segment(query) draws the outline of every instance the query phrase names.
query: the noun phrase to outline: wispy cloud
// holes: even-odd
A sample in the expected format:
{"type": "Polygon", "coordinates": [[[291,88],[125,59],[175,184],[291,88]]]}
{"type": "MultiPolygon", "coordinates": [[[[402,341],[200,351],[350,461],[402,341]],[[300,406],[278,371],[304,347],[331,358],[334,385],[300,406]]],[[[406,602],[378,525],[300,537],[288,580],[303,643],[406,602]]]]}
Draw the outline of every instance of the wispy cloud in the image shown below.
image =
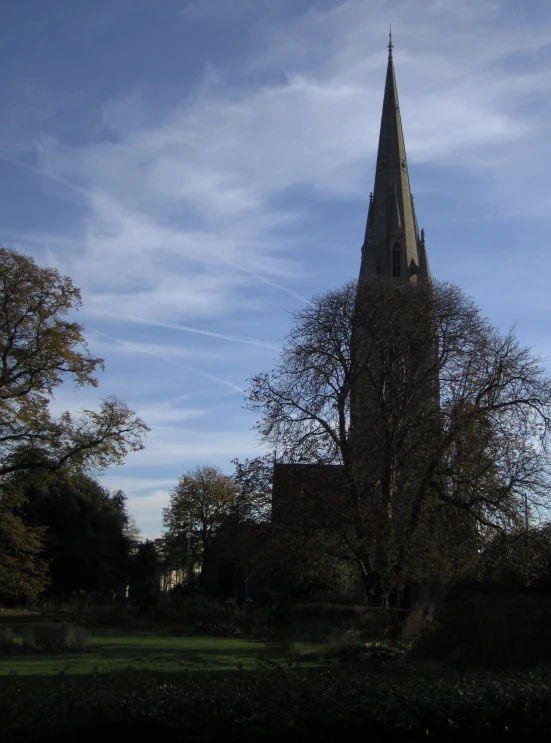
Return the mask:
{"type": "Polygon", "coordinates": [[[206,429],[190,422],[186,426],[182,425],[177,427],[157,426],[148,437],[146,447],[143,451],[130,454],[128,458],[128,470],[133,476],[139,471],[146,476],[151,473],[153,467],[156,472],[179,470],[179,475],[198,464],[211,463],[218,463],[224,471],[231,471],[230,462],[236,457],[254,457],[264,452],[264,447],[259,446],[250,430],[239,430],[232,428],[239,417],[234,413],[225,420],[219,417],[211,419],[211,426],[206,429]]]}
{"type": "MultiPolygon", "coordinates": [[[[508,324],[513,309],[529,327],[538,328],[548,314],[545,271],[534,271],[532,264],[544,265],[551,210],[548,188],[551,23],[549,2],[519,0],[506,7],[497,0],[334,0],[238,0],[173,3],[123,3],[86,37],[82,4],[93,18],[97,4],[83,0],[68,27],[77,29],[83,46],[93,45],[93,68],[98,68],[97,36],[101,32],[110,75],[70,74],[82,62],[72,42],[64,48],[64,27],[56,28],[55,55],[38,57],[34,68],[24,67],[34,50],[19,58],[25,99],[19,110],[20,132],[11,124],[18,107],[5,102],[11,125],[0,124],[0,159],[22,183],[6,190],[0,209],[14,228],[6,239],[70,276],[83,292],[82,319],[108,366],[97,396],[116,390],[153,426],[145,451],[131,456],[121,476],[146,522],[160,524],[153,511],[167,498],[169,477],[202,460],[226,465],[234,457],[257,453],[251,415],[236,402],[247,377],[272,363],[289,324],[287,312],[303,305],[311,294],[357,273],[361,232],[378,133],[388,19],[393,21],[396,65],[413,189],[421,202],[419,215],[428,229],[430,258],[442,277],[464,283],[508,324]],[[70,82],[64,87],[54,63],[59,49],[70,82]],[[31,193],[42,206],[26,212],[31,193]],[[148,64],[143,66],[143,38],[147,38],[148,64]],[[38,74],[51,63],[50,78],[38,74]],[[495,215],[509,224],[500,230],[495,215]]],[[[69,391],[54,400],[56,409],[84,401],[69,391]]],[[[85,398],[90,405],[97,401],[95,390],[85,398]]]]}
{"type": "Polygon", "coordinates": [[[184,364],[174,359],[172,355],[160,352],[158,347],[154,348],[149,344],[142,344],[132,343],[112,336],[97,330],[97,334],[109,339],[118,345],[138,353],[159,358],[182,369],[186,370],[222,385],[242,394],[244,393],[243,388],[226,379],[201,369],[196,368],[188,364],[184,364]]]}

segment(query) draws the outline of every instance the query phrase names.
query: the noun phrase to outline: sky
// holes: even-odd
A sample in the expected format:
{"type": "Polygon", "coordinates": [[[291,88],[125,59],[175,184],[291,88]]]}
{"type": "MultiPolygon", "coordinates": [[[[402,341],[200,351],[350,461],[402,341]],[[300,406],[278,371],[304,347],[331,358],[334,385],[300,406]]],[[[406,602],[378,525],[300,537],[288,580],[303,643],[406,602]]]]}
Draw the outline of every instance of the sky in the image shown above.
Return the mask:
{"type": "Polygon", "coordinates": [[[424,227],[432,276],[465,288],[493,324],[504,331],[514,324],[519,338],[545,358],[551,353],[549,251],[551,228],[551,3],[545,0],[81,0],[0,0],[2,23],[0,27],[0,241],[71,277],[82,292],[83,305],[77,317],[84,326],[91,353],[106,360],[98,389],[60,388],[52,404],[54,411],[88,409],[112,393],[125,401],[151,426],[145,449],[100,476],[105,487],[123,489],[144,539],[161,535],[163,509],[179,477],[198,464],[215,464],[230,475],[232,459],[258,456],[265,451],[254,430],[255,416],[244,407],[248,377],[274,367],[294,312],[314,294],[334,289],[358,274],[369,193],[372,187],[387,58],[388,28],[392,22],[395,65],[411,183],[420,227],[424,227]]]}

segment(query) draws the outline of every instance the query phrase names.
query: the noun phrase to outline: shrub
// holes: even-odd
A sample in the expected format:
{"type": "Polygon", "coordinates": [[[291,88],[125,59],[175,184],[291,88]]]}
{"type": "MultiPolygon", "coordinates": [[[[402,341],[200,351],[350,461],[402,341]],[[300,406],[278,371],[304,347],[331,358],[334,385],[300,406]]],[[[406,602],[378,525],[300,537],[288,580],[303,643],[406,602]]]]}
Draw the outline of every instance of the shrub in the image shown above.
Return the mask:
{"type": "Polygon", "coordinates": [[[97,677],[87,684],[71,681],[28,688],[24,694],[16,693],[18,681],[0,691],[3,743],[30,741],[118,741],[126,739],[217,742],[236,740],[244,743],[315,740],[319,743],[331,743],[336,740],[454,741],[475,740],[547,741],[551,724],[551,675],[543,673],[480,673],[438,678],[412,673],[406,669],[390,674],[384,669],[367,673],[317,672],[267,666],[263,669],[237,678],[198,677],[181,685],[158,682],[146,677],[125,674],[97,677]]]}
{"type": "Polygon", "coordinates": [[[529,596],[517,593],[505,594],[467,592],[441,602],[435,608],[435,626],[433,631],[425,632],[414,645],[412,657],[443,661],[457,667],[475,667],[491,669],[499,669],[515,667],[528,667],[551,662],[551,636],[548,630],[551,623],[551,599],[543,596],[529,596]]]}
{"type": "Polygon", "coordinates": [[[343,631],[333,631],[328,639],[326,657],[331,658],[338,658],[342,660],[357,660],[363,646],[363,640],[361,632],[355,629],[347,629],[343,631]]]}
{"type": "Polygon", "coordinates": [[[357,626],[361,631],[364,640],[390,640],[400,637],[400,631],[406,615],[405,610],[376,608],[370,607],[368,611],[360,615],[357,626]]]}
{"type": "Polygon", "coordinates": [[[198,623],[194,625],[194,632],[199,635],[222,637],[240,637],[242,633],[239,627],[229,623],[222,623],[208,624],[198,623]]]}
{"type": "Polygon", "coordinates": [[[347,632],[342,635],[332,637],[327,646],[326,658],[337,658],[344,661],[366,663],[379,666],[393,662],[405,656],[411,648],[411,643],[392,640],[372,641],[361,641],[359,633],[347,632]]]}
{"type": "Polygon", "coordinates": [[[21,633],[22,645],[24,649],[32,650],[36,649],[36,645],[34,633],[34,625],[27,625],[21,628],[21,633]]]}
{"type": "Polygon", "coordinates": [[[22,628],[21,634],[23,647],[32,650],[39,649],[56,650],[79,649],[87,649],[91,634],[87,629],[67,623],[44,623],[42,624],[28,625],[22,628]]]}
{"type": "Polygon", "coordinates": [[[0,627],[0,653],[5,654],[11,653],[15,646],[15,639],[13,633],[11,629],[7,627],[0,627]]]}
{"type": "Polygon", "coordinates": [[[359,660],[368,661],[382,665],[394,662],[405,657],[407,653],[411,650],[411,643],[399,641],[381,641],[377,642],[369,642],[364,644],[362,653],[359,660]]]}
{"type": "Polygon", "coordinates": [[[120,603],[116,603],[110,606],[94,606],[87,609],[85,613],[86,623],[95,626],[107,626],[111,627],[116,626],[125,627],[132,623],[134,618],[125,605],[120,603]]]}
{"type": "Polygon", "coordinates": [[[162,595],[159,599],[156,614],[158,621],[165,622],[178,622],[191,627],[198,624],[207,625],[214,625],[227,623],[236,616],[236,611],[233,606],[200,597],[188,597],[176,598],[162,595]]]}
{"type": "Polygon", "coordinates": [[[293,659],[308,659],[313,658],[324,659],[327,649],[327,645],[324,643],[314,643],[310,641],[300,640],[294,640],[289,643],[287,650],[289,657],[293,659]]]}
{"type": "Polygon", "coordinates": [[[83,650],[87,648],[90,642],[91,638],[91,632],[86,628],[79,625],[74,625],[74,637],[73,646],[74,648],[83,650]]]}
{"type": "Polygon", "coordinates": [[[401,630],[401,639],[405,641],[416,639],[426,632],[435,628],[435,613],[436,603],[433,601],[427,601],[425,602],[418,602],[408,616],[401,630]]]}
{"type": "Polygon", "coordinates": [[[358,605],[316,604],[298,604],[293,611],[293,622],[289,627],[294,639],[309,639],[319,643],[323,638],[335,633],[346,631],[359,633],[359,641],[392,639],[398,636],[405,612],[401,610],[372,607],[358,605]]]}
{"type": "Polygon", "coordinates": [[[324,641],[300,640],[291,641],[288,646],[289,657],[296,659],[336,659],[347,662],[368,662],[374,665],[383,665],[404,657],[411,648],[411,643],[391,640],[373,641],[364,641],[359,630],[348,630],[342,631],[334,630],[324,641]]]}

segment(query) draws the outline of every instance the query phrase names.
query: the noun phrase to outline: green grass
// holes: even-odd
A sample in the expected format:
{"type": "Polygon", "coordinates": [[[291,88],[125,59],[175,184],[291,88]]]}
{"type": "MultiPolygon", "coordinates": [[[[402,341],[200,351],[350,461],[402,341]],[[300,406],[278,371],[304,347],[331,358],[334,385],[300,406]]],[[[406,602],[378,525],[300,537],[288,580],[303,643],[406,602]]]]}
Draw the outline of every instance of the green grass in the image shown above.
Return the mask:
{"type": "Polygon", "coordinates": [[[0,657],[0,676],[17,676],[87,675],[95,673],[111,673],[129,669],[166,674],[176,674],[189,671],[218,672],[236,671],[240,667],[249,671],[258,666],[257,658],[283,664],[287,660],[283,647],[277,644],[252,640],[227,638],[178,636],[171,636],[153,633],[140,633],[105,631],[93,636],[87,651],[24,653],[20,652],[0,657]]]}

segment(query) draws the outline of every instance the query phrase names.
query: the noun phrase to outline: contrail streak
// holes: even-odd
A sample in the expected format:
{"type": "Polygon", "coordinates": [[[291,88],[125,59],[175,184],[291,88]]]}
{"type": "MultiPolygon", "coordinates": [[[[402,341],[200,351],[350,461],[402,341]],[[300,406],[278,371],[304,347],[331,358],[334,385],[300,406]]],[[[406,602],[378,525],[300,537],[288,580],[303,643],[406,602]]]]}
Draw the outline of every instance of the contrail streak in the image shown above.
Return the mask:
{"type": "Polygon", "coordinates": [[[224,340],[232,342],[280,351],[279,347],[269,344],[257,339],[246,338],[218,333],[189,326],[179,325],[154,321],[132,316],[100,311],[91,311],[90,314],[101,316],[110,317],[131,322],[180,331],[224,340]]]}
{"type": "Polygon", "coordinates": [[[138,352],[161,359],[166,362],[183,369],[192,372],[230,388],[234,391],[244,394],[244,389],[225,379],[204,371],[177,361],[171,358],[140,346],[139,344],[129,342],[115,337],[101,331],[91,328],[91,332],[95,333],[123,346],[127,346],[138,352]]]}

